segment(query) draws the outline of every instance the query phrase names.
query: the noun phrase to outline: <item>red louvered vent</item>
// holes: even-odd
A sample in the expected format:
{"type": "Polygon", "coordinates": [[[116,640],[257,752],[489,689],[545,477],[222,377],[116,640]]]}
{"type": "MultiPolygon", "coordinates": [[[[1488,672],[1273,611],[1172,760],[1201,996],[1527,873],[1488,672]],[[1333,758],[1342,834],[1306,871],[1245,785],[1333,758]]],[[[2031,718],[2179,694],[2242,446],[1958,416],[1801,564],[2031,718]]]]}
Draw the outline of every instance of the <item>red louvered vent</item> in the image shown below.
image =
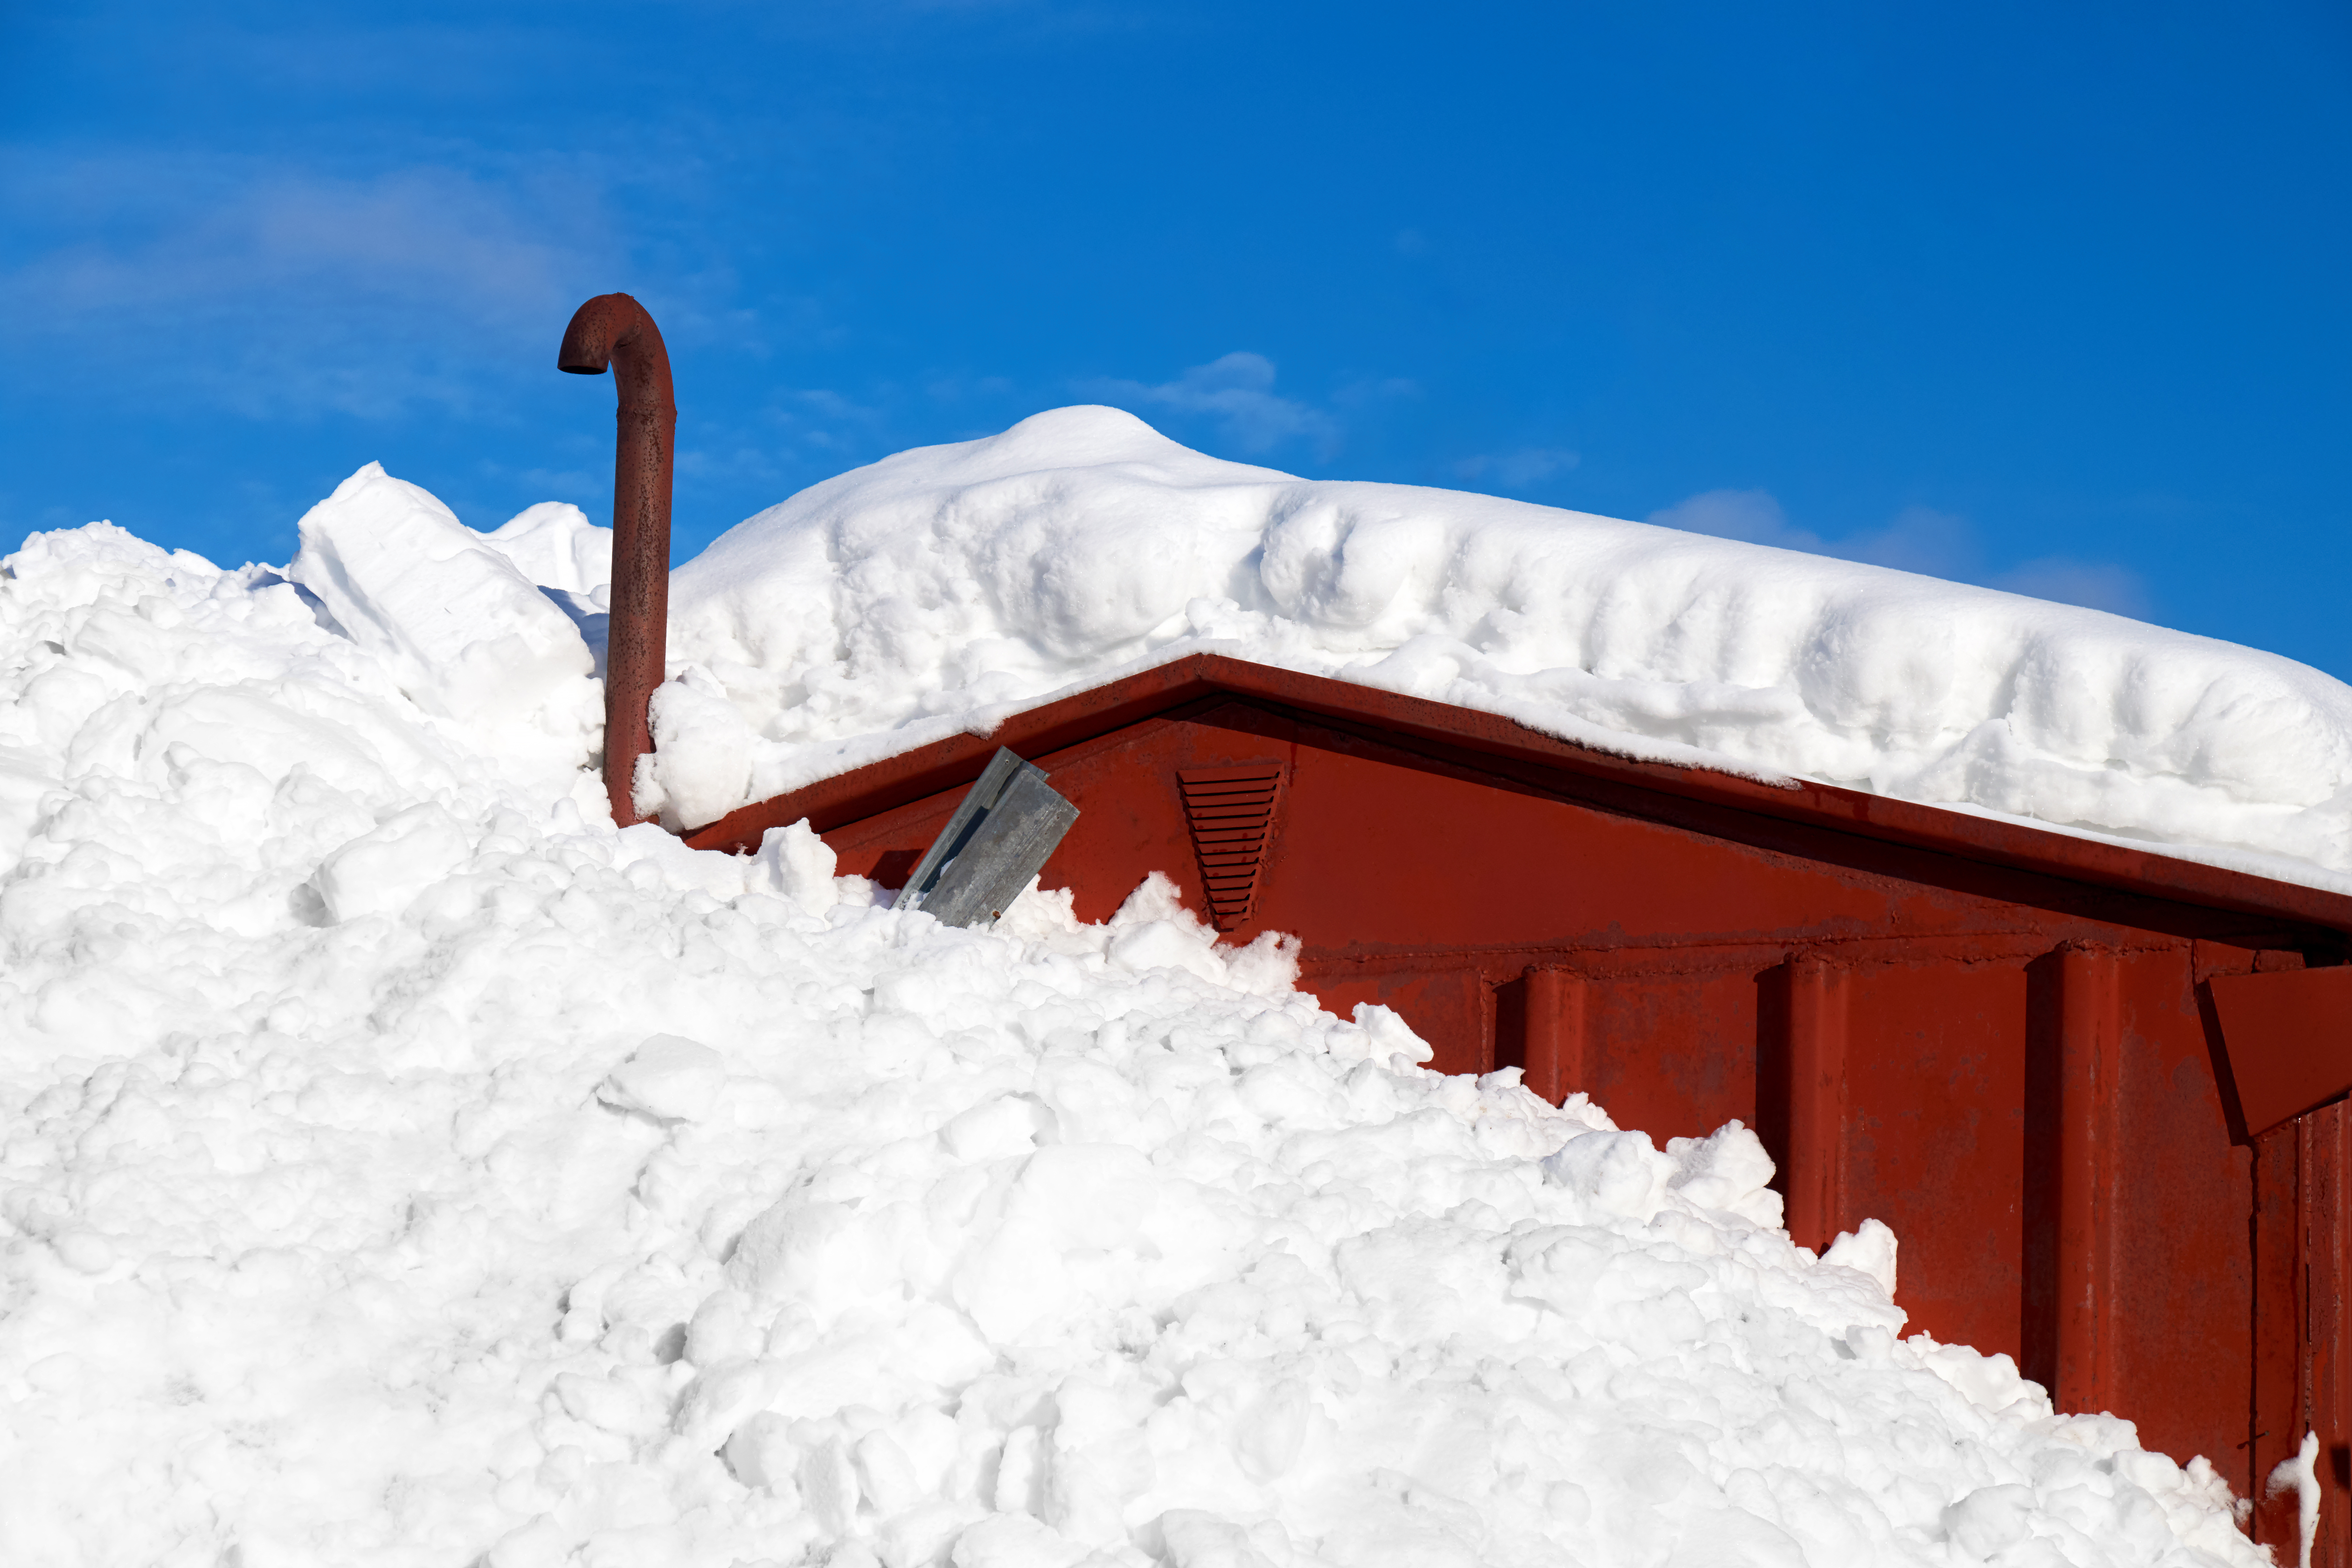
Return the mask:
{"type": "Polygon", "coordinates": [[[1179,769],[1179,779],[1190,828],[1202,868],[1213,923],[1219,931],[1234,930],[1244,922],[1252,912],[1259,871],[1287,769],[1282,762],[1268,761],[1215,767],[1179,769]]]}

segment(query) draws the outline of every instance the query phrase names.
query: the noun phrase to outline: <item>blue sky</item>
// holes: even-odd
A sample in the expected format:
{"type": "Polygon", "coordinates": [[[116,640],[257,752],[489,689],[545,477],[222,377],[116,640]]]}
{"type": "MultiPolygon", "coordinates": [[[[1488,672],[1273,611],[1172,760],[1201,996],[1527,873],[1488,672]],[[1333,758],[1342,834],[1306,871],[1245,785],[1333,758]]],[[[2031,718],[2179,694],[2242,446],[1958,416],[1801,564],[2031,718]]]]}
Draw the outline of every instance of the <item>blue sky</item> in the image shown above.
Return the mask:
{"type": "Polygon", "coordinates": [[[226,562],[286,559],[300,511],[368,459],[428,487],[484,529],[543,498],[608,507],[611,388],[552,370],[560,330],[581,298],[625,288],[653,309],[672,347],[681,402],[678,553],[805,484],[907,446],[972,437],[1070,401],[1118,402],[1192,446],[1306,474],[1454,486],[1794,544],[2091,603],[2280,651],[2352,678],[2352,11],[2340,5],[1483,5],[1033,3],[84,5],[0,10],[0,261],[15,306],[0,367],[0,539],[101,517],[226,562]]]}

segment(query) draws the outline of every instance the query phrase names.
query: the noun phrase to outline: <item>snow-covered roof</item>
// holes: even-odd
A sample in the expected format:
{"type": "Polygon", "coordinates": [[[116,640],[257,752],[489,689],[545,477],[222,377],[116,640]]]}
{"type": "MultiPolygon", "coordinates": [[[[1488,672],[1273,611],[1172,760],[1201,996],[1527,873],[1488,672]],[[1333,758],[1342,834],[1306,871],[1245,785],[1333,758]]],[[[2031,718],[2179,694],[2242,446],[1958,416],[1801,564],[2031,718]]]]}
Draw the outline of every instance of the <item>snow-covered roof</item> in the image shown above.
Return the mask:
{"type": "Polygon", "coordinates": [[[2352,892],[2352,688],[2286,658],[2099,612],[1798,552],[1461,492],[1385,484],[1305,480],[1191,452],[1117,409],[1076,406],[1039,415],[986,439],[908,451],[813,487],[737,526],[673,575],[669,684],[656,699],[654,787],[644,795],[687,826],[1154,663],[1206,650],[1500,713],[1549,734],[1641,758],[1710,766],[1759,778],[1794,776],[2103,837],[2334,890],[2352,892]]]}

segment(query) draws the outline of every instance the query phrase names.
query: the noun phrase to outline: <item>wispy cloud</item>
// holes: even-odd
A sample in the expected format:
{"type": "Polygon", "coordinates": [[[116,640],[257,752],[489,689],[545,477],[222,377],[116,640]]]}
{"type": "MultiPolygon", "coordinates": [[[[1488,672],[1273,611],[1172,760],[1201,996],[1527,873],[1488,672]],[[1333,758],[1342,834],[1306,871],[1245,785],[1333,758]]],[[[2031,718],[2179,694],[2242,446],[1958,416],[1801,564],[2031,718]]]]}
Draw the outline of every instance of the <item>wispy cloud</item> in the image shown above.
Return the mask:
{"type": "Polygon", "coordinates": [[[2000,569],[1988,569],[1982,541],[1967,517],[1922,506],[1906,507],[1883,526],[1831,539],[1792,523],[1776,497],[1762,489],[1717,489],[1695,495],[1649,516],[1649,522],[1698,533],[1826,555],[1996,588],[2036,597],[2143,618],[2151,611],[2146,583],[2137,573],[2124,565],[2054,556],[2041,558],[2000,569]]]}
{"type": "Polygon", "coordinates": [[[1819,535],[1792,526],[1777,499],[1763,489],[1721,489],[1702,492],[1650,514],[1647,521],[1654,524],[1717,537],[1822,553],[1826,549],[1819,535]]]}
{"type": "Polygon", "coordinates": [[[599,194],[591,183],[553,174],[495,183],[455,168],[413,167],[356,179],[242,160],[156,154],[55,160],[18,169],[0,190],[0,209],[65,224],[73,237],[42,247],[32,221],[18,229],[18,261],[0,274],[31,331],[72,346],[74,369],[152,388],[178,388],[255,415],[312,408],[377,416],[422,402],[462,409],[475,399],[480,340],[536,338],[614,271],[599,194]]]}
{"type": "Polygon", "coordinates": [[[2053,556],[2029,561],[1994,576],[1990,585],[2031,596],[2100,609],[2145,619],[2153,610],[2147,584],[2138,573],[2120,564],[2053,556]]]}
{"type": "Polygon", "coordinates": [[[1250,352],[1234,352],[1206,364],[1188,369],[1174,380],[1154,385],[1129,380],[1103,380],[1084,384],[1081,389],[1108,402],[1210,416],[1223,437],[1240,451],[1258,456],[1296,439],[1311,443],[1319,458],[1327,459],[1337,453],[1342,440],[1342,427],[1335,416],[1307,403],[1274,393],[1277,367],[1266,356],[1250,352]]]}
{"type": "Polygon", "coordinates": [[[1720,489],[1704,492],[1650,515],[1653,523],[1695,532],[1856,561],[1934,576],[1971,580],[1981,571],[1981,550],[1974,530],[1965,517],[1921,506],[1906,507],[1882,527],[1848,534],[1833,541],[1792,523],[1776,498],[1764,489],[1720,489]]]}
{"type": "Polygon", "coordinates": [[[1423,388],[1412,378],[1398,376],[1362,376],[1345,381],[1336,388],[1330,399],[1334,405],[1344,410],[1354,411],[1369,410],[1402,400],[1416,400],[1425,396],[1423,388]]]}
{"type": "Polygon", "coordinates": [[[1466,483],[1493,485],[1509,491],[1535,485],[1572,469],[1581,461],[1578,452],[1557,447],[1529,447],[1495,454],[1478,454],[1457,461],[1452,466],[1455,475],[1466,483]]]}

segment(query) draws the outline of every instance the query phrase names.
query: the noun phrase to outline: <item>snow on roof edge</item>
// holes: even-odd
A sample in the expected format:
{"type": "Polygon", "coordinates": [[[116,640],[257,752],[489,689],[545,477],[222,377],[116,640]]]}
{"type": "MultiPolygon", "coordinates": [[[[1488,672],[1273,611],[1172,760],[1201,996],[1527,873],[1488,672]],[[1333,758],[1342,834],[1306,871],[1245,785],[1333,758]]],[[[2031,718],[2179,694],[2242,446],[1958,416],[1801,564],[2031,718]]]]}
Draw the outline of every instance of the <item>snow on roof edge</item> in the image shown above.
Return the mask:
{"type": "Polygon", "coordinates": [[[940,738],[1202,651],[1483,710],[1606,753],[1768,781],[1799,779],[2047,828],[2332,891],[2352,889],[2352,688],[2282,657],[2095,612],[1856,563],[1464,492],[1367,482],[1304,480],[1192,452],[1117,410],[1078,407],[1037,414],[995,437],[911,450],[824,481],[741,523],[673,575],[670,681],[656,697],[653,804],[688,827],[940,738]]]}

